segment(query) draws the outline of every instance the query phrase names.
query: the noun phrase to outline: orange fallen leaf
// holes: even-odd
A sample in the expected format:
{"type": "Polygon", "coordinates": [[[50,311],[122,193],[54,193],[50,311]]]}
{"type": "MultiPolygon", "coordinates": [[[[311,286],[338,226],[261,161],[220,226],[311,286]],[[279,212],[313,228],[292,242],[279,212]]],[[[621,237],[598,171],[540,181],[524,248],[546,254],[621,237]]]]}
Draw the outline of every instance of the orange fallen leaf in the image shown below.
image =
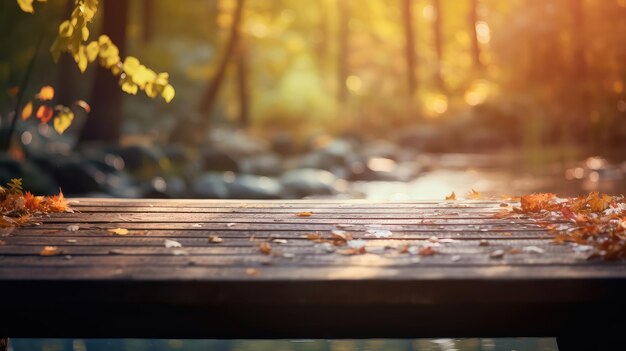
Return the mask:
{"type": "Polygon", "coordinates": [[[350,248],[339,250],[336,252],[343,255],[361,255],[366,253],[366,247],[364,246],[360,246],[362,247],[354,248],[350,248]]]}
{"type": "Polygon", "coordinates": [[[453,192],[448,196],[446,196],[445,200],[448,200],[453,201],[457,199],[455,192],[453,192]]]}
{"type": "Polygon", "coordinates": [[[209,243],[222,243],[223,241],[223,239],[217,235],[209,235],[208,240],[209,243]]]}
{"type": "Polygon", "coordinates": [[[54,256],[59,255],[62,253],[61,252],[57,247],[53,246],[45,246],[39,253],[39,255],[44,256],[54,256]]]}
{"type": "Polygon", "coordinates": [[[127,235],[129,232],[129,230],[124,228],[117,228],[113,229],[109,229],[108,231],[115,235],[127,235]]]}
{"type": "Polygon", "coordinates": [[[472,190],[468,193],[467,198],[470,199],[475,200],[479,200],[481,198],[481,194],[473,189],[470,189],[472,190]]]}
{"type": "Polygon", "coordinates": [[[422,256],[430,256],[434,255],[438,253],[433,247],[429,246],[424,246],[426,247],[422,247],[418,252],[419,255],[422,256]]]}
{"type": "Polygon", "coordinates": [[[306,212],[302,212],[296,213],[296,216],[303,217],[308,217],[313,215],[313,213],[308,211],[304,211],[306,212]]]}
{"type": "Polygon", "coordinates": [[[306,237],[307,239],[313,241],[317,241],[322,239],[322,237],[320,233],[309,233],[311,234],[307,234],[306,237]]]}
{"type": "Polygon", "coordinates": [[[266,242],[264,242],[259,245],[260,252],[266,255],[267,255],[271,254],[272,248],[270,244],[266,242]]]}
{"type": "Polygon", "coordinates": [[[245,272],[246,274],[246,275],[250,276],[254,276],[258,275],[258,273],[257,269],[253,268],[247,268],[245,272]]]}

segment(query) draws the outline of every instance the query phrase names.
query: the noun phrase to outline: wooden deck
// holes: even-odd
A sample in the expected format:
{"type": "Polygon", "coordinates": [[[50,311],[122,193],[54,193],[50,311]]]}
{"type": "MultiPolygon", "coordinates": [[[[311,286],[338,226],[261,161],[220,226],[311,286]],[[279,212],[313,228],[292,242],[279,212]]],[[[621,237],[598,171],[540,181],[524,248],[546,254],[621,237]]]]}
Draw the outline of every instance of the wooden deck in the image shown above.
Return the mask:
{"type": "Polygon", "coordinates": [[[0,253],[0,335],[15,337],[52,337],[319,338],[481,336],[551,336],[624,327],[623,314],[626,298],[626,263],[585,260],[586,253],[575,252],[571,246],[552,244],[551,234],[526,218],[498,219],[493,216],[506,205],[500,202],[450,202],[376,203],[357,201],[235,201],[82,199],[71,202],[76,213],[56,214],[44,219],[39,226],[20,228],[1,238],[0,253]],[[349,247],[315,242],[306,236],[317,232],[328,238],[334,229],[352,233],[354,248],[365,244],[366,253],[350,255],[349,247]],[[39,255],[44,246],[56,246],[63,254],[52,256],[39,255]],[[129,229],[128,235],[114,235],[108,229],[129,229]],[[180,243],[183,247],[165,247],[166,239],[180,243]],[[264,241],[272,247],[268,255],[259,248],[264,241]],[[210,234],[224,239],[221,243],[210,243],[210,234]],[[297,216],[298,212],[313,212],[311,216],[297,216]],[[505,255],[493,254],[500,249],[505,255]]]}

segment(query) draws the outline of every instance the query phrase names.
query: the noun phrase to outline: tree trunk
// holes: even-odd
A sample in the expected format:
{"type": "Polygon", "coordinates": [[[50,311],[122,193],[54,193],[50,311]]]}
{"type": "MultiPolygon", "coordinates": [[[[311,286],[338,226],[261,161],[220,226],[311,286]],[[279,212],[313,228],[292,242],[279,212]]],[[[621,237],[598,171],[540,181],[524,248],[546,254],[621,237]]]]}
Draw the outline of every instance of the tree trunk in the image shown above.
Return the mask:
{"type": "Polygon", "coordinates": [[[480,56],[481,54],[476,25],[478,21],[478,13],[477,9],[478,5],[478,0],[470,0],[470,8],[468,17],[471,41],[472,48],[471,48],[474,67],[477,69],[482,69],[482,64],[480,56]]]}
{"type": "Polygon", "coordinates": [[[348,76],[348,67],[347,62],[348,56],[349,34],[349,0],[337,0],[338,10],[338,27],[339,25],[338,34],[337,68],[338,88],[338,100],[341,104],[346,101],[348,94],[346,83],[346,80],[348,76]]]}
{"type": "Polygon", "coordinates": [[[229,38],[224,52],[220,62],[215,76],[206,89],[199,108],[199,112],[208,118],[208,114],[212,111],[225,75],[229,63],[233,57],[239,40],[241,23],[244,4],[244,0],[237,0],[234,16],[229,38]]]}
{"type": "Polygon", "coordinates": [[[437,87],[442,91],[445,91],[445,86],[444,81],[442,75],[443,53],[443,20],[442,7],[441,0],[433,0],[433,4],[435,15],[435,19],[433,23],[434,40],[436,56],[436,61],[435,78],[437,87]]]}
{"type": "Polygon", "coordinates": [[[407,80],[408,94],[409,98],[413,98],[417,88],[416,73],[415,37],[414,26],[413,21],[414,21],[412,9],[412,0],[402,0],[403,4],[403,11],[405,35],[405,54],[407,73],[407,80]]]}
{"type": "Polygon", "coordinates": [[[142,39],[144,44],[148,43],[152,40],[154,33],[154,4],[157,0],[143,0],[142,3],[143,28],[142,35],[142,39]]]}
{"type": "Polygon", "coordinates": [[[239,101],[239,120],[242,127],[247,127],[250,125],[249,108],[248,74],[247,56],[249,52],[246,43],[243,39],[240,39],[237,63],[237,89],[239,101]]]}
{"type": "Polygon", "coordinates": [[[325,79],[328,72],[328,63],[327,59],[329,54],[329,17],[328,19],[329,12],[327,7],[328,1],[318,0],[319,22],[318,34],[315,44],[315,51],[318,63],[318,67],[321,74],[325,79]]]}
{"type": "MultiPolygon", "coordinates": [[[[122,123],[121,111],[123,94],[118,83],[118,79],[107,69],[98,66],[95,76],[91,100],[92,110],[85,124],[80,138],[80,142],[100,141],[113,143],[119,141],[122,123]]],[[[126,32],[128,16],[128,0],[105,0],[103,8],[103,19],[102,32],[108,35],[120,50],[120,57],[124,57],[126,38],[126,32]]]]}

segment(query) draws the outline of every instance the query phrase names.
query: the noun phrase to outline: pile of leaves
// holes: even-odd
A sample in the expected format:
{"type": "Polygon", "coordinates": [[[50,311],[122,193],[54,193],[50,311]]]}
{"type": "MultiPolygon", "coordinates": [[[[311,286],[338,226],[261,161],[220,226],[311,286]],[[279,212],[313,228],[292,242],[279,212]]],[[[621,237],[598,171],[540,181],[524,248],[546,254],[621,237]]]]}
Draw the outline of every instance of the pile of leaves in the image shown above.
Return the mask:
{"type": "Polygon", "coordinates": [[[23,188],[23,184],[21,179],[13,179],[4,187],[0,186],[0,228],[14,227],[32,224],[35,217],[49,213],[62,212],[72,212],[68,203],[60,191],[58,195],[52,196],[35,196],[29,192],[25,192],[23,188]]]}
{"type": "Polygon", "coordinates": [[[520,198],[520,207],[515,207],[500,214],[503,217],[509,217],[523,215],[535,220],[537,224],[549,229],[555,233],[554,241],[559,244],[572,243],[582,251],[586,251],[587,247],[592,253],[589,258],[602,258],[608,260],[621,260],[626,259],[626,201],[623,195],[613,196],[592,192],[587,195],[571,198],[561,198],[551,193],[544,193],[527,195],[520,198]]]}

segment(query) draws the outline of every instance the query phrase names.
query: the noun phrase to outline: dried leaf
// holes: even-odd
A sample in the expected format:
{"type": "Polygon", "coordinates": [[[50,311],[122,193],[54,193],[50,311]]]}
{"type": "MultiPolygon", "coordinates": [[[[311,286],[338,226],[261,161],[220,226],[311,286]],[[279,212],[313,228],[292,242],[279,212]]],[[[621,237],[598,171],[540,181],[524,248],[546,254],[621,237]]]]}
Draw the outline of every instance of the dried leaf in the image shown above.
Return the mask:
{"type": "Polygon", "coordinates": [[[247,268],[245,272],[246,275],[250,276],[254,276],[258,275],[258,273],[257,269],[253,268],[247,268]]]}
{"type": "Polygon", "coordinates": [[[222,243],[223,241],[223,239],[217,235],[209,235],[208,240],[209,243],[215,243],[213,244],[222,243]]]}
{"type": "Polygon", "coordinates": [[[432,256],[437,254],[438,252],[431,246],[424,246],[426,247],[422,247],[418,252],[419,255],[422,256],[432,256]]]}
{"type": "Polygon", "coordinates": [[[302,212],[296,213],[296,216],[303,217],[308,217],[313,215],[313,213],[311,212],[305,211],[307,212],[302,212]]]}
{"type": "Polygon", "coordinates": [[[481,193],[476,191],[477,190],[472,189],[471,190],[467,195],[466,197],[469,199],[473,200],[477,200],[481,199],[481,193]]]}
{"type": "Polygon", "coordinates": [[[267,255],[271,254],[272,250],[272,249],[271,245],[267,242],[264,242],[259,245],[260,252],[266,255],[267,255]]]}
{"type": "Polygon", "coordinates": [[[453,201],[457,200],[457,198],[455,192],[452,192],[450,195],[445,197],[445,200],[453,201]]]}
{"type": "Polygon", "coordinates": [[[503,258],[504,254],[504,251],[502,250],[495,250],[490,253],[490,258],[495,259],[499,259],[503,258]]]}
{"type": "Polygon", "coordinates": [[[319,233],[309,233],[311,234],[307,234],[306,237],[308,240],[315,241],[319,241],[323,240],[322,235],[319,233]]]}
{"type": "Polygon", "coordinates": [[[67,231],[74,232],[78,231],[80,227],[78,226],[80,225],[70,225],[66,227],[67,231]]]}
{"type": "Polygon", "coordinates": [[[545,253],[545,250],[539,247],[535,246],[528,246],[523,248],[523,251],[530,253],[537,254],[541,254],[545,253]]]}
{"type": "Polygon", "coordinates": [[[45,246],[39,253],[40,256],[52,256],[61,255],[61,252],[57,247],[53,246],[45,246]]]}
{"type": "Polygon", "coordinates": [[[361,255],[366,253],[366,247],[364,246],[357,248],[348,248],[340,250],[337,251],[337,253],[344,255],[361,255]]]}
{"type": "Polygon", "coordinates": [[[129,230],[124,228],[117,228],[113,229],[108,229],[108,231],[115,235],[121,235],[119,236],[127,235],[129,232],[129,230]]]}
{"type": "Polygon", "coordinates": [[[170,240],[168,239],[164,241],[164,246],[167,248],[179,248],[183,246],[180,242],[174,240],[170,240]]]}

